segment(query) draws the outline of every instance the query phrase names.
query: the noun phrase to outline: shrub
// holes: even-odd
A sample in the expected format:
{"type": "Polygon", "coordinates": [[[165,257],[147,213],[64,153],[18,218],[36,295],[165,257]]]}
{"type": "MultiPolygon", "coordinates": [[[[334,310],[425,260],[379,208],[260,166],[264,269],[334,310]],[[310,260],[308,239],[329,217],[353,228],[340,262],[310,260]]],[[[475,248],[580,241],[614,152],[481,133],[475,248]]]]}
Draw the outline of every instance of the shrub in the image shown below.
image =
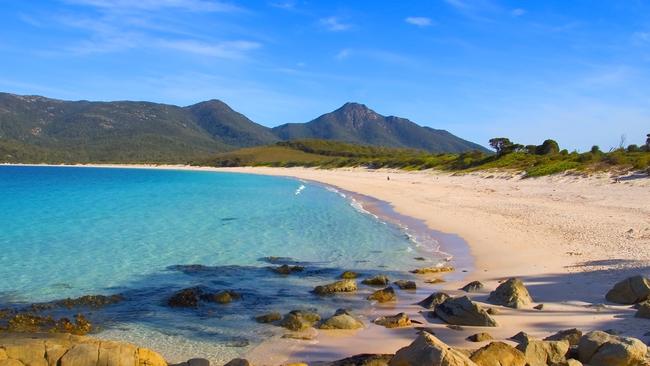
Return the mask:
{"type": "Polygon", "coordinates": [[[559,144],[555,141],[551,139],[547,139],[541,144],[543,145],[538,146],[536,150],[536,154],[541,155],[557,154],[560,150],[559,148],[559,144]]]}

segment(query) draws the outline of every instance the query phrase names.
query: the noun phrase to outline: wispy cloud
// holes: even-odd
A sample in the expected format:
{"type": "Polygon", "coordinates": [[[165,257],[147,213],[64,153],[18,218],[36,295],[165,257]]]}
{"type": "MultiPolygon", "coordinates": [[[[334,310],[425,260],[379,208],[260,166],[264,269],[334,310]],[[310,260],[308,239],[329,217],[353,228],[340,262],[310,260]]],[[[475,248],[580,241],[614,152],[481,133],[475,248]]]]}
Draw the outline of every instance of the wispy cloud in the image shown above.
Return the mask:
{"type": "Polygon", "coordinates": [[[239,59],[244,58],[246,52],[257,49],[261,47],[259,43],[248,41],[229,41],[214,43],[201,42],[194,40],[161,40],[156,44],[161,47],[180,51],[198,55],[221,58],[228,59],[239,59]]]}
{"type": "Polygon", "coordinates": [[[275,2],[270,2],[269,5],[273,7],[288,10],[293,10],[296,6],[296,2],[294,1],[273,1],[275,2]]]}
{"type": "Polygon", "coordinates": [[[319,24],[323,27],[329,31],[335,32],[339,32],[348,30],[352,28],[352,24],[347,23],[343,22],[340,18],[335,16],[323,18],[319,19],[319,24]]]}
{"type": "Polygon", "coordinates": [[[510,14],[515,17],[519,17],[524,15],[528,12],[524,9],[520,8],[516,8],[516,9],[511,10],[510,14]]]}
{"type": "Polygon", "coordinates": [[[407,23],[421,27],[425,27],[433,25],[433,23],[431,19],[427,17],[408,17],[404,19],[407,23]]]}
{"type": "Polygon", "coordinates": [[[351,50],[346,48],[341,50],[336,54],[335,58],[339,60],[343,60],[348,58],[351,54],[351,50]]]}
{"type": "Polygon", "coordinates": [[[638,31],[640,32],[635,32],[632,37],[634,41],[641,43],[650,43],[650,31],[638,31]]]}
{"type": "Polygon", "coordinates": [[[72,4],[88,6],[110,10],[158,10],[167,8],[171,8],[188,11],[197,12],[229,12],[241,10],[241,8],[231,4],[218,1],[196,0],[64,0],[67,4],[72,4]]]}

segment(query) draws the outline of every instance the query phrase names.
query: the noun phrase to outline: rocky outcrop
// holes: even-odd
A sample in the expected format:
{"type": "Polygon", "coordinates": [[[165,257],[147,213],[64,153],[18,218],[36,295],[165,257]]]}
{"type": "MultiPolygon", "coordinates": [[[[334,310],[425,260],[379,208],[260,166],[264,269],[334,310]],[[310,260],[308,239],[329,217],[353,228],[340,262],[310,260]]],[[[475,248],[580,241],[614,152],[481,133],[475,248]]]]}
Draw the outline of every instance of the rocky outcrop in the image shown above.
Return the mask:
{"type": "Polygon", "coordinates": [[[376,319],[374,321],[375,324],[383,326],[387,328],[393,328],[406,327],[412,324],[410,319],[407,314],[402,312],[392,316],[383,316],[376,319]]]}
{"type": "Polygon", "coordinates": [[[271,312],[269,313],[263,314],[255,317],[255,320],[259,323],[271,323],[282,319],[282,315],[278,312],[271,312]]]}
{"type": "Polygon", "coordinates": [[[526,366],[527,362],[524,354],[515,348],[503,342],[493,342],[475,351],[471,356],[471,360],[475,362],[479,366],[526,366]]]}
{"type": "Polygon", "coordinates": [[[5,330],[12,332],[28,333],[41,332],[68,333],[78,335],[84,335],[90,332],[93,328],[91,323],[81,314],[77,314],[72,321],[65,317],[56,319],[51,316],[41,316],[28,313],[18,313],[9,318],[5,330]]]}
{"type": "Polygon", "coordinates": [[[434,314],[447,323],[453,325],[484,326],[493,327],[497,325],[496,321],[478,304],[472,301],[468,297],[464,296],[462,297],[454,298],[450,298],[435,307],[434,314]]]}
{"type": "Polygon", "coordinates": [[[423,300],[416,304],[423,307],[427,309],[433,309],[438,305],[450,298],[451,297],[447,294],[442,292],[438,292],[432,294],[423,300]]]}
{"type": "Polygon", "coordinates": [[[114,366],[132,365],[139,366],[166,366],[167,364],[159,354],[146,348],[139,348],[134,345],[126,343],[100,340],[87,337],[64,334],[22,334],[8,333],[0,335],[0,364],[7,366],[11,365],[20,366],[86,366],[91,365],[114,366]]]}
{"type": "Polygon", "coordinates": [[[569,341],[565,340],[557,341],[548,341],[527,339],[529,340],[519,344],[516,348],[524,354],[528,365],[533,366],[541,366],[561,364],[566,363],[566,356],[569,350],[569,341]]]}
{"type": "Polygon", "coordinates": [[[359,329],[364,327],[363,322],[359,320],[350,314],[347,310],[343,309],[339,309],[333,316],[329,318],[322,322],[320,326],[321,329],[359,329]]]}
{"type": "Polygon", "coordinates": [[[304,330],[311,327],[315,324],[321,320],[321,318],[316,312],[312,311],[297,310],[293,310],[284,316],[279,325],[283,327],[293,331],[299,331],[304,330]]]}
{"type": "Polygon", "coordinates": [[[408,346],[398,350],[394,357],[389,362],[389,366],[476,366],[476,364],[463,353],[452,348],[447,345],[434,336],[426,332],[421,332],[414,342],[408,346]]]}
{"type": "Polygon", "coordinates": [[[553,335],[544,338],[544,340],[552,341],[567,340],[572,347],[578,345],[580,340],[583,335],[581,331],[575,328],[560,331],[553,335]]]}
{"type": "Polygon", "coordinates": [[[614,285],[614,286],[606,295],[606,299],[611,302],[628,305],[638,303],[650,299],[650,279],[644,277],[639,275],[628,278],[614,285]]]}
{"type": "Polygon", "coordinates": [[[241,298],[241,295],[231,290],[225,290],[217,292],[213,292],[201,287],[193,287],[189,288],[183,289],[173,294],[167,301],[168,306],[173,307],[177,307],[194,308],[198,307],[201,301],[222,304],[226,304],[241,298]]]}
{"type": "Polygon", "coordinates": [[[647,347],[644,343],[637,339],[629,337],[622,337],[616,336],[600,331],[592,331],[582,336],[578,346],[579,361],[592,366],[635,366],[642,365],[645,359],[647,352],[647,347]]]}
{"type": "Polygon", "coordinates": [[[401,280],[399,280],[394,282],[394,284],[399,288],[403,290],[416,290],[417,286],[415,282],[413,281],[401,280]]]}
{"type": "Polygon", "coordinates": [[[454,271],[454,268],[449,266],[443,266],[439,267],[429,267],[419,268],[411,271],[411,273],[418,274],[430,274],[441,273],[450,272],[454,271]]]}
{"type": "Polygon", "coordinates": [[[460,289],[464,291],[469,293],[473,292],[477,292],[480,291],[485,287],[484,284],[479,281],[472,281],[460,289]]]}
{"type": "Polygon", "coordinates": [[[72,309],[78,307],[85,307],[93,309],[97,309],[118,303],[126,299],[121,295],[118,294],[114,295],[86,295],[76,298],[68,298],[45,303],[38,303],[32,304],[29,308],[29,310],[36,312],[44,310],[50,310],[56,308],[63,308],[72,309]]]}
{"type": "Polygon", "coordinates": [[[355,281],[350,279],[344,279],[336,282],[324,285],[316,286],[313,291],[316,294],[321,295],[325,295],[337,293],[348,292],[353,292],[357,290],[357,286],[355,281]]]}
{"type": "Polygon", "coordinates": [[[521,308],[532,303],[532,299],[522,281],[516,278],[511,278],[498,286],[489,296],[488,301],[495,304],[513,308],[521,308]]]}
{"type": "Polygon", "coordinates": [[[366,285],[375,286],[385,286],[389,284],[390,283],[389,278],[385,275],[376,275],[376,276],[369,278],[363,280],[362,283],[366,285]]]}
{"type": "Polygon", "coordinates": [[[369,297],[368,295],[367,299],[372,301],[376,301],[380,303],[388,302],[397,300],[397,297],[393,288],[389,286],[383,289],[373,292],[369,297]]]}
{"type": "Polygon", "coordinates": [[[477,333],[470,336],[466,338],[468,341],[475,342],[483,342],[488,341],[493,339],[493,338],[490,334],[485,332],[480,332],[482,333],[477,333]]]}

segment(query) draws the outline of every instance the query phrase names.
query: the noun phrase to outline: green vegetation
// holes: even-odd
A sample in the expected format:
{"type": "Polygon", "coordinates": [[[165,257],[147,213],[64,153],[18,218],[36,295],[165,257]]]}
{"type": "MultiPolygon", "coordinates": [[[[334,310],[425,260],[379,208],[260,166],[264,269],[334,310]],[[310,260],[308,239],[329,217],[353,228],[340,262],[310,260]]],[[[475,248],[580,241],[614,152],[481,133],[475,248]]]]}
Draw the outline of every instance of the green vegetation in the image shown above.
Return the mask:
{"type": "Polygon", "coordinates": [[[538,146],[524,146],[512,143],[506,138],[493,139],[500,149],[501,154],[487,154],[479,151],[475,151],[458,154],[432,154],[421,150],[386,148],[351,144],[322,140],[303,140],[284,142],[279,142],[274,145],[245,149],[220,154],[208,160],[196,161],[196,165],[225,166],[267,166],[284,167],[299,166],[329,168],[344,167],[395,168],[409,170],[436,169],[445,171],[468,172],[493,169],[518,171],[525,172],[526,177],[535,177],[564,172],[570,170],[584,173],[609,170],[644,170],[650,168],[650,148],[646,145],[637,149],[620,149],[605,154],[596,146],[586,153],[569,153],[565,150],[560,151],[559,145],[554,140],[547,140],[538,146]]]}

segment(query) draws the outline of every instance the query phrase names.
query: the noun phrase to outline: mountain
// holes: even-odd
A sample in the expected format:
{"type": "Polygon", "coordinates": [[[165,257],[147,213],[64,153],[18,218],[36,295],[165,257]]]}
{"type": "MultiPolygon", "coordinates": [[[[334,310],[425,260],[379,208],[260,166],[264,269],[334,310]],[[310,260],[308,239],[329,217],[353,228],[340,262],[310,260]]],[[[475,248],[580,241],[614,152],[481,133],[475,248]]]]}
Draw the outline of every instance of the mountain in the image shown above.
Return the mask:
{"type": "Polygon", "coordinates": [[[36,96],[24,96],[0,93],[0,161],[44,162],[185,162],[212,154],[244,147],[273,143],[278,140],[267,128],[256,124],[218,100],[213,100],[186,107],[146,102],[121,101],[115,102],[65,101],[36,96]]]}
{"type": "Polygon", "coordinates": [[[444,130],[439,130],[420,126],[410,120],[393,116],[383,116],[370,109],[366,105],[355,103],[346,103],[340,108],[330,113],[325,114],[307,123],[287,124],[273,128],[273,132],[282,140],[310,139],[317,139],[336,140],[351,143],[380,146],[419,149],[431,152],[449,152],[456,153],[472,150],[487,151],[484,147],[460,138],[444,130]]]}
{"type": "Polygon", "coordinates": [[[249,147],[272,144],[278,141],[310,138],[332,140],[368,145],[419,149],[435,152],[456,152],[485,149],[480,146],[461,139],[445,131],[422,127],[406,119],[382,116],[361,104],[349,103],[306,124],[287,124],[271,129],[254,122],[219,100],[211,100],[184,107],[172,105],[137,101],[95,102],[87,101],[66,101],[38,96],[28,96],[0,93],[0,162],[72,162],[85,163],[89,162],[122,163],[128,162],[181,163],[201,160],[218,153],[249,147]]]}

